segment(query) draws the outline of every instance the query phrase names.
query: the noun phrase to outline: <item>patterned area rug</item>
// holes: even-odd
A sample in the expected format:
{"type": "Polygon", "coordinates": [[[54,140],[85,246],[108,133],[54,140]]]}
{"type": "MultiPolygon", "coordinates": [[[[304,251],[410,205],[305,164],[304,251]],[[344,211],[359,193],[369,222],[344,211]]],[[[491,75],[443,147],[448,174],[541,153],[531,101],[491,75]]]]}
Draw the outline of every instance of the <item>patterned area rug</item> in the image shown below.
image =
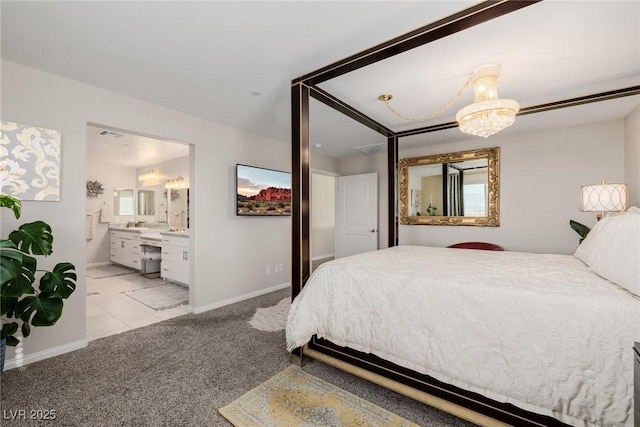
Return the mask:
{"type": "Polygon", "coordinates": [[[286,297],[280,301],[277,305],[265,308],[258,308],[249,323],[254,328],[262,331],[273,332],[284,330],[286,323],[291,301],[291,297],[286,297]]]}
{"type": "Polygon", "coordinates": [[[295,366],[290,366],[262,384],[258,386],[227,406],[219,409],[220,414],[237,427],[257,427],[316,426],[348,427],[353,426],[388,427],[393,426],[418,427],[418,425],[307,373],[295,366]]]}
{"type": "Polygon", "coordinates": [[[136,273],[138,273],[138,271],[127,267],[116,264],[110,264],[106,265],[94,266],[87,268],[87,276],[94,279],[97,279],[115,276],[136,273]]]}
{"type": "Polygon", "coordinates": [[[156,310],[163,310],[178,306],[189,302],[189,291],[188,287],[183,286],[171,283],[167,283],[158,286],[133,290],[124,293],[126,295],[142,303],[147,306],[156,310]]]}

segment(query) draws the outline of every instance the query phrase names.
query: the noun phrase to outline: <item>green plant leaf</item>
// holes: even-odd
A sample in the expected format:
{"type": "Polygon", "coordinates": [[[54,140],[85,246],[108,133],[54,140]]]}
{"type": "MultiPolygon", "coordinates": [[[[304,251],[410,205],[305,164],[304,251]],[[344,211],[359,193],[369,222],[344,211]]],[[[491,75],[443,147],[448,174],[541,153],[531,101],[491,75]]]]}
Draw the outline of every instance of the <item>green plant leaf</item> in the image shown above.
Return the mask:
{"type": "Polygon", "coordinates": [[[31,329],[29,323],[25,322],[24,321],[21,328],[22,334],[22,336],[25,338],[29,336],[31,331],[31,329]]]}
{"type": "Polygon", "coordinates": [[[18,199],[12,196],[4,194],[0,194],[0,207],[6,207],[12,210],[16,219],[19,219],[21,215],[21,201],[18,199]]]}
{"type": "Polygon", "coordinates": [[[19,301],[16,306],[15,315],[25,322],[29,322],[34,326],[50,326],[55,324],[62,314],[63,304],[62,298],[56,293],[43,292],[38,295],[28,296],[19,301]]]}
{"type": "Polygon", "coordinates": [[[18,299],[17,297],[0,297],[0,315],[9,317],[13,317],[13,311],[17,303],[18,299]]]}
{"type": "Polygon", "coordinates": [[[3,276],[3,280],[0,283],[0,297],[19,297],[26,294],[33,294],[35,291],[32,285],[35,280],[35,276],[37,265],[36,259],[30,256],[23,254],[21,261],[8,258],[2,260],[2,267],[6,269],[5,273],[7,278],[3,276]]]}
{"type": "Polygon", "coordinates": [[[573,220],[570,220],[570,227],[575,231],[581,236],[582,240],[584,240],[590,231],[590,227],[589,227],[578,222],[573,220]]]}
{"type": "Polygon", "coordinates": [[[0,240],[0,284],[4,283],[14,278],[19,274],[20,268],[19,266],[23,259],[23,253],[17,250],[17,248],[11,240],[0,240]]]}
{"type": "Polygon", "coordinates": [[[42,221],[36,221],[31,223],[23,224],[16,230],[9,234],[9,239],[17,246],[20,251],[34,255],[42,255],[46,256],[52,253],[53,234],[49,225],[42,221]]]}
{"type": "Polygon", "coordinates": [[[53,292],[58,294],[61,298],[66,299],[75,291],[77,275],[74,271],[75,268],[73,264],[69,263],[59,263],[54,268],[52,272],[46,272],[40,280],[40,290],[43,292],[53,292]]]}
{"type": "Polygon", "coordinates": [[[16,322],[12,322],[10,323],[4,323],[2,326],[2,337],[6,337],[12,335],[13,335],[17,332],[18,328],[18,324],[16,322]]]}
{"type": "Polygon", "coordinates": [[[6,338],[6,345],[11,346],[16,346],[20,341],[14,336],[18,329],[18,324],[15,322],[8,323],[3,323],[2,328],[0,335],[2,338],[6,338]]]}

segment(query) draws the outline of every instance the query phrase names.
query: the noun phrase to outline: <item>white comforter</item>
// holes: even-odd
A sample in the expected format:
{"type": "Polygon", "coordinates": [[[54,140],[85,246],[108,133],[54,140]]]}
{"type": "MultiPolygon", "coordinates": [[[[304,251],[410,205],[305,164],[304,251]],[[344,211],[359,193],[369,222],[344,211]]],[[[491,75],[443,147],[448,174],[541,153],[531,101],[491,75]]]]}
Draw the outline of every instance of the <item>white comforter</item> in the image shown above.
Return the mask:
{"type": "Polygon", "coordinates": [[[315,334],[336,344],[379,356],[400,365],[501,402],[509,402],[526,410],[555,417],[572,426],[632,426],[633,362],[632,343],[640,340],[640,300],[590,271],[581,261],[570,255],[551,255],[406,246],[401,246],[340,259],[320,265],[291,306],[286,331],[288,351],[303,345],[315,334]]]}

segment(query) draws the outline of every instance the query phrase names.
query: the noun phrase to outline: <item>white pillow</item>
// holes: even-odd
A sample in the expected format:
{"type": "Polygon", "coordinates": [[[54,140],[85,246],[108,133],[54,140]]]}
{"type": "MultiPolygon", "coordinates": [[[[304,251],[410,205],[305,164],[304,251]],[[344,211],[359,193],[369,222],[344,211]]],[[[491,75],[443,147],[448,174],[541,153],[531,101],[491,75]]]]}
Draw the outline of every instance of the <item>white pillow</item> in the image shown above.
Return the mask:
{"type": "Polygon", "coordinates": [[[587,237],[578,247],[574,255],[590,267],[592,271],[640,297],[640,210],[636,207],[632,207],[625,214],[615,215],[607,215],[596,224],[589,233],[587,237]]]}

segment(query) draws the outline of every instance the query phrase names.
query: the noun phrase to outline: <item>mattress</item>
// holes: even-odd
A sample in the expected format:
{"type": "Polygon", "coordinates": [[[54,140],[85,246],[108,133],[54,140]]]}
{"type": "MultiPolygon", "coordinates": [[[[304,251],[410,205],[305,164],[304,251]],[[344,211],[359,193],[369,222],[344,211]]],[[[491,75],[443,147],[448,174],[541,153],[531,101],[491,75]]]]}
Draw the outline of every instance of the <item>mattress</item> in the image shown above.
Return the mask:
{"type": "Polygon", "coordinates": [[[402,366],[498,401],[511,403],[525,410],[554,417],[572,426],[632,426],[633,364],[632,343],[640,340],[640,301],[628,292],[590,271],[588,267],[572,255],[541,254],[468,250],[414,246],[399,246],[335,260],[319,266],[291,305],[286,330],[288,351],[306,344],[314,334],[338,345],[373,354],[402,366]]]}

